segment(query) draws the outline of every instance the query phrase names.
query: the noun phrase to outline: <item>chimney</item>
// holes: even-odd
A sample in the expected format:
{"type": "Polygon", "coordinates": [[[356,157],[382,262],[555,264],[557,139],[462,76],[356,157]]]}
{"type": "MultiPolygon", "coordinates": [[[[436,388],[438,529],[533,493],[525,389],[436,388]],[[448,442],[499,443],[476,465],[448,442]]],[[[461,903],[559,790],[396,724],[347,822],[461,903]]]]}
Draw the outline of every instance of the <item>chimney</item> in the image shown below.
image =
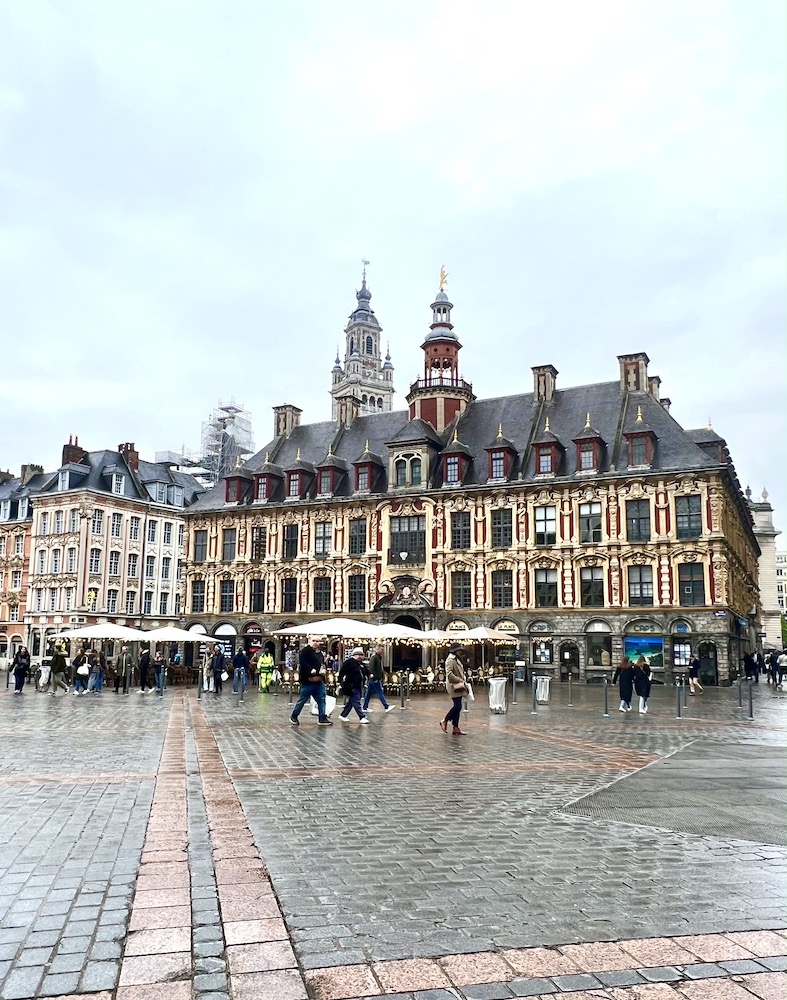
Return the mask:
{"type": "Polygon", "coordinates": [[[552,365],[533,366],[532,369],[534,380],[534,403],[546,402],[550,402],[555,391],[557,371],[552,365]]]}
{"type": "Polygon", "coordinates": [[[135,443],[121,443],[118,447],[118,451],[122,456],[131,471],[136,473],[139,468],[139,454],[135,447],[135,443]]]}
{"type": "Polygon", "coordinates": [[[35,464],[25,464],[21,466],[21,482],[22,486],[27,485],[33,476],[43,474],[43,467],[35,464]]]}
{"type": "Polygon", "coordinates": [[[659,399],[659,401],[663,408],[669,413],[671,404],[671,399],[668,397],[664,397],[659,399]]]}
{"type": "Polygon", "coordinates": [[[349,428],[360,413],[361,399],[350,393],[337,398],[337,422],[340,428],[349,428]]]}
{"type": "Polygon", "coordinates": [[[78,436],[73,439],[70,434],[68,444],[63,446],[61,465],[64,466],[71,463],[78,464],[87,456],[87,452],[78,445],[78,436]]]}
{"type": "Polygon", "coordinates": [[[632,354],[618,356],[620,371],[620,387],[622,392],[635,391],[652,391],[647,371],[649,359],[646,353],[640,352],[632,354]]]}
{"type": "Polygon", "coordinates": [[[660,401],[660,388],[661,380],[659,376],[655,375],[648,377],[648,391],[656,401],[660,401]]]}
{"type": "Polygon", "coordinates": [[[288,437],[296,427],[300,426],[301,409],[291,404],[285,404],[271,408],[274,410],[274,434],[276,437],[283,436],[288,437]]]}
{"type": "Polygon", "coordinates": [[[10,471],[0,471],[0,484],[11,481],[14,478],[10,471]]]}

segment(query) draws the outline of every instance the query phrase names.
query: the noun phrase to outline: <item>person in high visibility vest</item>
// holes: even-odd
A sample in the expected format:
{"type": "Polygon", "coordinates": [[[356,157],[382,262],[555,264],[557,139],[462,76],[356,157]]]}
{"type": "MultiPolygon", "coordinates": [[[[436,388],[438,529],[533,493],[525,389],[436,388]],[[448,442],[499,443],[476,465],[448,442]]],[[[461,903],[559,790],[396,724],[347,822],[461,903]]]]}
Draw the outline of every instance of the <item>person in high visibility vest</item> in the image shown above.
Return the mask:
{"type": "Polygon", "coordinates": [[[274,667],[274,660],[272,655],[268,650],[259,656],[258,663],[260,690],[268,691],[271,684],[274,667]]]}

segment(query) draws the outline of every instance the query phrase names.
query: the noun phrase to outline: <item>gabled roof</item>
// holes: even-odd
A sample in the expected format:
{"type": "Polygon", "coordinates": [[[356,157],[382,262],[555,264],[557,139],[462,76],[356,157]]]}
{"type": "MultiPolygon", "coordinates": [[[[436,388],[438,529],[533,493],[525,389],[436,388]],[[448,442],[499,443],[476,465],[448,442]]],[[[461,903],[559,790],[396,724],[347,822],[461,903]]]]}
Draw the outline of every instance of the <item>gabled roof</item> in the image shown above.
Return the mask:
{"type": "Polygon", "coordinates": [[[427,442],[442,447],[443,440],[436,430],[427,422],[419,418],[414,418],[402,427],[397,434],[386,443],[390,445],[396,445],[427,442]]]}

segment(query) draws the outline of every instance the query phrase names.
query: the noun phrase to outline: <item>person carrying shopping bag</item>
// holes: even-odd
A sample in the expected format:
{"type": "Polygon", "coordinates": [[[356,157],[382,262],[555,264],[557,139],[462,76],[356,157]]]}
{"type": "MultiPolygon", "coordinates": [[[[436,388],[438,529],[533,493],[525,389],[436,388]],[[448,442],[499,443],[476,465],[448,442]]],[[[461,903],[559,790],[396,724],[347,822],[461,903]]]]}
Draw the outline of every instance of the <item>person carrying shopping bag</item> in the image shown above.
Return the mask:
{"type": "Polygon", "coordinates": [[[452,735],[466,735],[459,727],[462,705],[462,700],[468,689],[464,667],[457,655],[463,648],[459,643],[451,646],[445,661],[446,681],[446,691],[452,699],[452,707],[441,722],[440,726],[444,733],[447,733],[448,724],[452,723],[452,735]]]}

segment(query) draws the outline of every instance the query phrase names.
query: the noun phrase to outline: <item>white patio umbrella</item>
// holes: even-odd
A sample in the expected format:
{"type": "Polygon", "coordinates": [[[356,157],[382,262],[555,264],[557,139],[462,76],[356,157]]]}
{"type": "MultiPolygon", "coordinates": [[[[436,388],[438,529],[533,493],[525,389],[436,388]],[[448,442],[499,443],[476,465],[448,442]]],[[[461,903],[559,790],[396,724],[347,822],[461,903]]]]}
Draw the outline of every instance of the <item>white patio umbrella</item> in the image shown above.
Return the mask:
{"type": "Polygon", "coordinates": [[[447,632],[447,631],[435,628],[436,629],[427,630],[421,633],[422,636],[425,641],[432,642],[436,644],[448,643],[454,641],[454,634],[447,632]]]}
{"type": "Polygon", "coordinates": [[[349,618],[337,618],[327,619],[275,631],[275,635],[312,636],[329,638],[334,637],[350,639],[372,639],[379,638],[376,626],[349,618]]]}
{"type": "Polygon", "coordinates": [[[155,642],[191,642],[200,643],[209,641],[210,637],[203,633],[182,629],[171,625],[147,631],[143,633],[146,639],[155,642]]]}
{"type": "Polygon", "coordinates": [[[374,626],[377,638],[385,640],[413,640],[423,643],[425,635],[424,631],[400,624],[396,623],[385,623],[380,625],[374,626]]]}
{"type": "Polygon", "coordinates": [[[68,640],[91,639],[102,640],[123,639],[127,641],[143,641],[150,634],[143,631],[114,623],[104,623],[61,632],[47,638],[62,640],[68,640]]]}
{"type": "Polygon", "coordinates": [[[510,634],[483,626],[480,626],[469,630],[460,634],[462,640],[476,641],[481,643],[482,658],[482,670],[485,670],[485,646],[486,642],[495,642],[501,644],[517,645],[518,640],[510,634]]]}

